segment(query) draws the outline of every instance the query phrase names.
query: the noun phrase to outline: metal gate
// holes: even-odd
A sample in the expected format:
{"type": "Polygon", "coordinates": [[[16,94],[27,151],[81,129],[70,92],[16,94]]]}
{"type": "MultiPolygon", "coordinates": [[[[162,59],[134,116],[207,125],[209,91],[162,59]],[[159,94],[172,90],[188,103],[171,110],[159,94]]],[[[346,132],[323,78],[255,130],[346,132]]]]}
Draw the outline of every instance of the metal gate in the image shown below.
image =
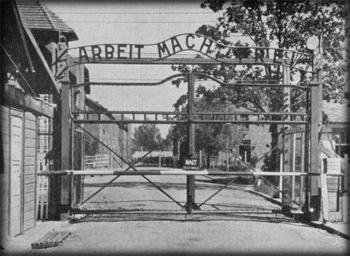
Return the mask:
{"type": "Polygon", "coordinates": [[[319,90],[317,54],[308,54],[282,49],[254,47],[227,47],[201,35],[191,34],[181,34],[158,44],[148,45],[98,45],[67,49],[64,44],[57,52],[57,63],[63,63],[56,72],[62,76],[62,91],[70,105],[62,107],[62,119],[67,118],[73,122],[71,128],[68,121],[62,121],[62,134],[72,134],[71,141],[62,141],[62,174],[66,175],[65,183],[70,184],[66,189],[65,197],[72,213],[90,214],[107,212],[112,213],[146,213],[227,214],[243,214],[290,213],[294,211],[310,214],[310,202],[317,189],[317,177],[319,152],[309,148],[317,146],[319,90]],[[188,170],[165,167],[143,167],[141,161],[132,163],[121,149],[115,147],[117,142],[105,143],[103,136],[119,137],[114,134],[116,125],[121,130],[126,130],[128,125],[133,123],[174,124],[186,124],[188,131],[188,158],[198,158],[198,153],[195,148],[195,126],[199,124],[276,125],[280,128],[280,144],[266,152],[258,161],[262,161],[264,157],[278,149],[282,149],[280,169],[266,172],[257,172],[253,166],[237,159],[246,169],[242,172],[231,172],[206,169],[188,170]],[[141,82],[86,82],[84,78],[83,64],[101,64],[174,65],[241,65],[279,66],[283,67],[283,81],[243,81],[225,82],[204,74],[192,71],[174,75],[155,83],[141,82]],[[188,107],[186,112],[138,111],[126,111],[86,108],[84,90],[85,86],[156,86],[177,78],[182,78],[188,82],[188,107]],[[224,88],[280,88],[286,107],[279,112],[201,112],[194,109],[195,87],[196,79],[212,80],[224,88]],[[81,157],[82,165],[80,170],[74,170],[71,166],[78,166],[68,152],[75,152],[75,134],[83,134],[85,145],[87,138],[95,149],[92,155],[87,155],[86,146],[81,157]],[[314,77],[314,82],[302,82],[298,84],[292,84],[289,79],[291,69],[311,73],[314,77]],[[304,97],[306,102],[304,112],[291,112],[291,89],[300,91],[297,97],[304,97]],[[256,195],[268,186],[276,196],[280,198],[280,205],[271,204],[256,195]],[[170,58],[180,52],[190,50],[201,54],[209,58],[170,58]],[[295,147],[295,138],[299,138],[300,156],[298,168],[289,148],[295,147]],[[144,58],[141,52],[153,47],[160,55],[156,58],[144,58]],[[78,70],[76,84],[71,84],[67,74],[73,67],[78,70]],[[219,58],[220,49],[226,49],[234,55],[227,58],[219,58]],[[75,50],[80,56],[67,63],[67,52],[72,54],[75,50]],[[128,57],[121,55],[128,46],[130,50],[128,57]],[[273,183],[269,177],[279,177],[280,181],[273,183]],[[312,70],[304,71],[305,64],[310,64],[312,70]],[[100,135],[101,129],[110,135],[100,135]]]}

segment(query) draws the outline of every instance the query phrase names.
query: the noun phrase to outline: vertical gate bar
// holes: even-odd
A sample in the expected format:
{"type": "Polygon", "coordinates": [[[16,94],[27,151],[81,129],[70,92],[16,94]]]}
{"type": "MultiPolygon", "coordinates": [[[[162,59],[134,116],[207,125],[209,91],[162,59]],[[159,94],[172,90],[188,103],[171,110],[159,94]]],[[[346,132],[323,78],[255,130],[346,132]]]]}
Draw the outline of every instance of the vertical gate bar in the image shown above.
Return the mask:
{"type": "MultiPolygon", "coordinates": [[[[76,168],[78,168],[82,170],[85,168],[84,163],[85,151],[85,147],[84,138],[85,134],[83,132],[79,131],[80,132],[76,134],[79,136],[80,140],[76,141],[79,143],[77,150],[78,150],[77,155],[77,156],[80,161],[76,168]]],[[[74,199],[76,205],[81,200],[82,196],[83,187],[82,176],[75,176],[74,179],[75,185],[75,189],[74,193],[75,197],[74,199]]],[[[85,87],[82,87],[77,99],[78,101],[78,106],[79,110],[85,110],[85,87]]],[[[77,83],[84,83],[85,79],[85,69],[84,65],[79,65],[77,71],[77,83]]],[[[84,119],[84,114],[80,114],[78,119],[84,119]]],[[[81,125],[84,127],[84,124],[81,125]]],[[[73,128],[77,128],[79,127],[75,127],[73,128]]]]}
{"type": "MultiPolygon", "coordinates": [[[[70,146],[71,141],[70,139],[71,135],[70,118],[70,103],[71,105],[70,96],[71,98],[70,91],[70,81],[61,81],[62,87],[62,91],[61,95],[62,101],[62,107],[61,120],[62,124],[61,129],[61,170],[67,170],[71,169],[71,157],[70,152],[71,144],[70,146]]],[[[61,181],[61,190],[60,211],[59,209],[60,215],[60,219],[63,220],[67,219],[68,215],[69,200],[70,194],[69,190],[70,188],[70,184],[69,179],[65,176],[60,177],[61,181]]]]}
{"type": "MultiPolygon", "coordinates": [[[[189,156],[187,157],[194,157],[195,153],[195,143],[194,139],[195,133],[193,119],[194,97],[194,88],[195,78],[193,73],[191,72],[188,76],[188,152],[189,156]]],[[[194,202],[195,204],[195,176],[193,175],[188,175],[187,178],[187,200],[186,204],[188,208],[188,212],[191,213],[193,205],[194,202]]]]}
{"type": "MultiPolygon", "coordinates": [[[[301,140],[300,147],[301,154],[300,163],[300,172],[304,172],[305,168],[304,169],[305,161],[305,138],[304,135],[306,134],[301,132],[300,137],[300,142],[301,140]]],[[[305,183],[305,177],[301,176],[300,179],[299,193],[300,197],[300,203],[301,207],[305,202],[304,197],[304,188],[303,190],[305,183]]]]}
{"type": "MultiPolygon", "coordinates": [[[[281,168],[280,172],[288,172],[292,171],[292,167],[291,162],[292,162],[291,153],[292,146],[291,143],[291,139],[292,135],[290,131],[290,125],[283,125],[283,129],[287,129],[285,133],[282,137],[283,143],[283,148],[281,168]]],[[[292,183],[292,177],[286,177],[279,177],[280,187],[282,186],[282,210],[287,213],[291,211],[292,205],[293,200],[292,195],[293,188],[292,183]]],[[[287,114],[283,116],[283,121],[291,121],[291,114],[290,116],[291,108],[291,87],[284,87],[283,90],[284,94],[283,101],[284,99],[283,106],[283,112],[287,114]]],[[[284,84],[290,84],[290,67],[283,67],[283,80],[284,84]]]]}
{"type": "Polygon", "coordinates": [[[70,208],[73,208],[75,203],[75,190],[74,181],[74,177],[73,175],[69,175],[70,179],[71,188],[70,191],[70,208]]]}
{"type": "MultiPolygon", "coordinates": [[[[311,88],[311,93],[310,97],[311,101],[310,117],[311,121],[310,128],[310,173],[320,173],[320,161],[319,132],[320,125],[321,120],[319,112],[322,107],[322,103],[320,99],[320,85],[313,85],[311,88]]],[[[311,176],[310,179],[311,179],[310,190],[311,191],[310,198],[310,206],[313,210],[313,213],[311,214],[312,220],[318,220],[320,211],[320,203],[318,183],[318,176],[311,176]]]]}
{"type": "MultiPolygon", "coordinates": [[[[310,89],[309,87],[306,91],[306,105],[307,123],[305,124],[304,147],[305,148],[304,153],[304,172],[308,174],[309,172],[310,174],[309,162],[310,152],[309,148],[310,144],[310,106],[309,108],[310,100],[310,89]]],[[[303,211],[307,214],[309,214],[310,210],[310,177],[311,176],[307,175],[304,182],[305,188],[305,202],[303,211]]]]}
{"type": "MultiPolygon", "coordinates": [[[[75,169],[75,131],[76,127],[74,121],[72,121],[71,124],[71,144],[70,148],[71,158],[71,165],[72,169],[75,169]]],[[[75,102],[76,104],[76,94],[77,88],[73,88],[71,84],[70,87],[70,96],[71,94],[70,101],[70,107],[71,105],[70,113],[77,110],[76,107],[75,102]]],[[[71,209],[74,203],[74,199],[75,195],[74,190],[74,179],[72,175],[69,175],[70,181],[70,189],[69,202],[68,204],[71,209]]]]}
{"type": "MultiPolygon", "coordinates": [[[[295,172],[296,164],[296,135],[297,134],[293,133],[291,135],[291,154],[291,172],[295,172]]],[[[295,176],[292,176],[292,187],[291,196],[292,200],[295,200],[295,182],[296,184],[295,176]]]]}

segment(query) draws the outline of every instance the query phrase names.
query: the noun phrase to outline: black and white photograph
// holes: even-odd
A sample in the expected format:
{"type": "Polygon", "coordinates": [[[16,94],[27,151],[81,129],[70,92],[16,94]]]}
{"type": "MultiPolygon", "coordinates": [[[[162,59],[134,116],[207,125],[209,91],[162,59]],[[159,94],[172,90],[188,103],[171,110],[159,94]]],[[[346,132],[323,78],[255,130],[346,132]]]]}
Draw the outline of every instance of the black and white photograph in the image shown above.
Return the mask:
{"type": "Polygon", "coordinates": [[[51,0],[35,1],[12,1],[0,1],[1,19],[1,84],[0,255],[349,255],[349,219],[350,125],[350,65],[349,60],[350,0],[176,0],[66,1],[51,0]]]}

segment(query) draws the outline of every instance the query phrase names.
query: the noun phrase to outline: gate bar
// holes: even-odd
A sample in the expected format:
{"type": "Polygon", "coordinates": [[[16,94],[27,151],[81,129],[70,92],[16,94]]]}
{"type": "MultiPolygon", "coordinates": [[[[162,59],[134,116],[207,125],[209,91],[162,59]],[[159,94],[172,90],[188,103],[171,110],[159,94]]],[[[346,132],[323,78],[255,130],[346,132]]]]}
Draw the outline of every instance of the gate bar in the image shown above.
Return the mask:
{"type": "MultiPolygon", "coordinates": [[[[154,214],[161,214],[182,215],[187,214],[187,212],[183,210],[172,211],[166,210],[118,210],[110,209],[102,210],[104,209],[94,210],[89,210],[85,209],[83,210],[79,208],[72,208],[72,213],[75,214],[79,213],[90,214],[116,213],[119,215],[131,215],[154,214]]],[[[197,215],[212,214],[239,214],[237,215],[246,214],[270,214],[268,213],[281,214],[282,212],[283,211],[276,209],[271,209],[273,210],[255,211],[247,211],[223,210],[205,210],[195,211],[190,214],[194,215],[193,214],[197,215]]]]}
{"type": "MultiPolygon", "coordinates": [[[[185,120],[132,120],[128,119],[120,120],[90,120],[76,119],[72,119],[73,122],[77,124],[95,124],[97,123],[102,124],[123,123],[130,124],[134,123],[139,124],[184,124],[188,123],[188,120],[184,119],[185,120]]],[[[209,124],[207,123],[216,124],[224,124],[228,123],[235,124],[244,124],[248,125],[263,124],[279,124],[302,125],[306,125],[308,121],[270,121],[266,120],[260,121],[254,121],[246,120],[248,121],[222,120],[192,120],[191,122],[194,124],[209,124]]]]}
{"type": "MultiPolygon", "coordinates": [[[[283,173],[275,172],[220,172],[207,170],[189,171],[184,171],[183,169],[167,168],[159,168],[157,171],[157,167],[151,168],[152,167],[141,170],[137,170],[136,172],[132,172],[124,173],[125,170],[102,170],[98,171],[94,170],[93,171],[85,170],[87,171],[80,170],[52,171],[42,171],[37,174],[39,176],[72,175],[109,175],[138,176],[147,175],[155,176],[164,175],[195,175],[204,176],[208,175],[217,176],[238,176],[242,175],[253,176],[319,176],[319,173],[309,173],[287,172],[283,173]]],[[[344,176],[344,174],[327,173],[326,176],[333,176],[335,177],[340,176],[344,176]]]]}
{"type": "MultiPolygon", "coordinates": [[[[141,170],[140,169],[135,172],[126,172],[119,170],[105,170],[95,171],[97,170],[89,171],[90,170],[84,171],[74,170],[60,171],[58,173],[51,171],[43,171],[37,174],[40,176],[63,175],[86,175],[84,176],[93,175],[113,175],[134,176],[151,175],[149,176],[170,175],[195,175],[204,176],[209,175],[216,176],[239,176],[243,175],[252,176],[319,176],[319,173],[310,173],[288,172],[283,173],[275,172],[221,172],[206,170],[189,170],[191,171],[181,169],[167,168],[159,168],[157,171],[157,166],[153,168],[148,168],[141,170]]],[[[327,173],[326,176],[342,176],[345,174],[339,174],[327,173]]]]}

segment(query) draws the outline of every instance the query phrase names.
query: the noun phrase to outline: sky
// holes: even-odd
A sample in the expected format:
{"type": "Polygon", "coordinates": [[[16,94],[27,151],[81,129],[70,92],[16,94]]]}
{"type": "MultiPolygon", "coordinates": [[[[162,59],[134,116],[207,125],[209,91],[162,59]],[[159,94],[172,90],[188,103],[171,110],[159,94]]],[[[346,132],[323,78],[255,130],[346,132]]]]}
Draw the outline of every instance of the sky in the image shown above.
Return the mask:
{"type": "MultiPolygon", "coordinates": [[[[148,1],[130,1],[126,2],[116,1],[103,2],[99,1],[41,1],[52,11],[74,30],[80,40],[69,43],[69,48],[88,45],[109,43],[114,44],[154,44],[165,40],[173,36],[184,33],[193,33],[203,24],[215,25],[219,16],[207,8],[205,9],[200,8],[201,1],[158,1],[154,2],[148,1]]],[[[187,92],[187,85],[183,84],[178,88],[169,82],[153,87],[127,86],[118,87],[112,86],[92,86],[89,97],[111,110],[156,111],[174,111],[173,105],[179,97],[187,92]]],[[[176,73],[167,65],[103,65],[87,64],[90,75],[90,81],[103,82],[130,82],[143,81],[150,82],[159,81],[176,73]]],[[[167,131],[169,126],[160,126],[163,138],[167,131]]]]}

